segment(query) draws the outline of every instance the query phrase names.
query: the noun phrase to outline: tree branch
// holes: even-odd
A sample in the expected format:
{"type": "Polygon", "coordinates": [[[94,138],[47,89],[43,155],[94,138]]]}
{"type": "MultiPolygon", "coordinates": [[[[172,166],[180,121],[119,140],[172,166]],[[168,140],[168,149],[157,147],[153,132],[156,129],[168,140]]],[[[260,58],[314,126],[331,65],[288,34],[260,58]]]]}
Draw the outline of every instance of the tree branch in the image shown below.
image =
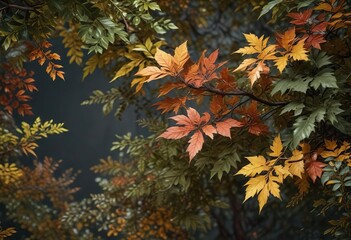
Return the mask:
{"type": "Polygon", "coordinates": [[[220,95],[225,96],[246,96],[256,101],[264,104],[270,106],[284,106],[289,103],[287,102],[271,102],[260,98],[251,93],[247,92],[243,90],[239,89],[233,91],[225,92],[221,90],[208,86],[196,87],[193,85],[186,82],[182,79],[180,80],[187,85],[190,88],[198,90],[202,90],[220,95]]]}

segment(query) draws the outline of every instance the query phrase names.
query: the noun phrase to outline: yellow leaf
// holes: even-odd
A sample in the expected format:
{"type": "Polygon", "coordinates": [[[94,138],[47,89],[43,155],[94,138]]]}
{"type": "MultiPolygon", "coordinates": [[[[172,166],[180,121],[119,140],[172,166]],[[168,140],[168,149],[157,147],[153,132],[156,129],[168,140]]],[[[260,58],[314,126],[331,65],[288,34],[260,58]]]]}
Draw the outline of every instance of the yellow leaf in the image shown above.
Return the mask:
{"type": "Polygon", "coordinates": [[[265,185],[261,191],[258,196],[259,207],[259,211],[260,213],[262,209],[267,202],[269,195],[270,191],[269,193],[268,185],[265,185]]]}
{"type": "Polygon", "coordinates": [[[332,151],[323,151],[320,155],[324,158],[333,157],[337,157],[338,155],[336,152],[332,151]]]}
{"type": "Polygon", "coordinates": [[[144,60],[140,59],[138,60],[134,60],[124,65],[118,70],[113,78],[110,82],[112,82],[116,80],[118,78],[122,76],[124,76],[131,72],[134,68],[139,66],[139,64],[144,60]]]}
{"type": "Polygon", "coordinates": [[[330,140],[325,140],[325,146],[327,149],[332,151],[336,149],[335,148],[337,147],[337,144],[335,140],[332,140],[328,141],[330,140]]]}
{"type": "Polygon", "coordinates": [[[264,171],[268,171],[269,170],[269,166],[267,166],[266,161],[266,159],[262,156],[261,155],[259,156],[246,157],[250,162],[251,163],[247,165],[240,169],[236,174],[237,175],[241,174],[247,176],[252,176],[252,177],[264,171]]]}
{"type": "Polygon", "coordinates": [[[179,46],[175,48],[174,56],[174,60],[178,67],[178,71],[180,71],[183,67],[186,62],[187,62],[190,57],[187,48],[187,42],[185,42],[179,46]]]}
{"type": "Polygon", "coordinates": [[[287,66],[288,60],[288,55],[283,55],[285,56],[277,57],[276,60],[273,62],[275,62],[275,66],[277,66],[277,67],[281,73],[282,73],[286,66],[287,66]]]}
{"type": "Polygon", "coordinates": [[[294,150],[293,155],[286,163],[286,165],[288,168],[291,174],[300,178],[302,178],[301,174],[305,172],[304,166],[303,155],[301,152],[302,151],[294,150]]]}
{"type": "Polygon", "coordinates": [[[168,72],[157,67],[151,66],[149,66],[143,69],[142,69],[135,74],[136,75],[141,76],[148,77],[147,82],[161,78],[162,78],[166,76],[170,74],[168,72]]]}
{"type": "Polygon", "coordinates": [[[308,61],[307,50],[304,49],[304,45],[305,39],[301,39],[297,44],[292,47],[291,51],[288,55],[294,59],[292,60],[303,60],[308,61]]]}
{"type": "Polygon", "coordinates": [[[255,195],[261,191],[266,184],[265,176],[263,175],[258,176],[253,178],[250,178],[248,182],[245,184],[246,188],[246,192],[244,202],[255,195]]]}
{"type": "Polygon", "coordinates": [[[281,183],[282,183],[284,179],[288,176],[292,176],[292,175],[289,170],[288,167],[284,166],[284,167],[281,165],[276,165],[278,166],[274,166],[274,170],[277,175],[278,179],[277,181],[281,183]]]}
{"type": "Polygon", "coordinates": [[[259,39],[256,35],[252,34],[244,34],[244,35],[250,46],[254,46],[258,53],[262,52],[263,48],[265,48],[269,38],[268,36],[265,40],[263,34],[259,39]]]}
{"type": "Polygon", "coordinates": [[[246,69],[257,61],[257,59],[251,58],[247,58],[249,59],[245,59],[234,71],[234,72],[241,71],[245,71],[246,69]]]}
{"type": "Polygon", "coordinates": [[[258,59],[267,60],[275,60],[276,58],[275,53],[276,45],[269,45],[268,47],[264,48],[262,52],[258,55],[258,59]]]}
{"type": "Polygon", "coordinates": [[[270,148],[272,152],[268,154],[270,155],[268,156],[274,157],[278,157],[280,156],[283,149],[283,145],[279,134],[274,140],[272,146],[270,146],[270,148]]]}
{"type": "Polygon", "coordinates": [[[138,92],[142,89],[143,84],[146,82],[146,78],[144,77],[140,78],[136,78],[132,80],[131,85],[133,88],[136,84],[137,85],[136,88],[135,92],[137,93],[138,92]]]}
{"type": "Polygon", "coordinates": [[[269,192],[275,197],[281,200],[279,185],[275,180],[274,182],[272,178],[269,178],[268,184],[267,182],[269,192]]]}
{"type": "Polygon", "coordinates": [[[163,68],[160,68],[169,72],[174,72],[174,65],[173,67],[174,58],[169,54],[163,51],[158,48],[156,51],[155,58],[155,59],[160,66],[163,68]]]}

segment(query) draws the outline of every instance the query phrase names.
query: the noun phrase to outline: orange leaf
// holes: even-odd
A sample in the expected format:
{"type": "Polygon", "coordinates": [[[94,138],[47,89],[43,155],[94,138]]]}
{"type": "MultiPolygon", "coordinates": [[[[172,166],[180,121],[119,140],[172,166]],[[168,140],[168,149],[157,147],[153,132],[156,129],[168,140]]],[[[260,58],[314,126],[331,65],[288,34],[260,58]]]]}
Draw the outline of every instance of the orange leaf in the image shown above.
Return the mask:
{"type": "Polygon", "coordinates": [[[223,136],[231,138],[230,128],[231,129],[233,127],[240,127],[244,125],[240,122],[234,119],[227,119],[221,122],[217,122],[216,125],[217,133],[223,136]]]}
{"type": "Polygon", "coordinates": [[[217,133],[217,132],[216,128],[211,125],[205,125],[202,129],[202,130],[204,133],[206,135],[212,139],[213,139],[214,135],[213,134],[217,133]]]}
{"type": "Polygon", "coordinates": [[[194,128],[193,126],[172,126],[174,127],[170,127],[166,130],[167,131],[163,133],[157,138],[174,139],[179,139],[184,137],[188,135],[194,128]]]}
{"type": "Polygon", "coordinates": [[[278,41],[279,45],[287,51],[290,51],[290,47],[291,47],[294,41],[296,36],[295,32],[295,28],[291,28],[291,29],[284,32],[284,34],[277,34],[276,40],[278,41]]]}
{"type": "Polygon", "coordinates": [[[149,78],[145,81],[149,82],[153,80],[154,80],[165,77],[166,76],[170,75],[168,72],[157,67],[151,66],[149,66],[137,72],[135,75],[147,77],[149,78]]]}
{"type": "Polygon", "coordinates": [[[190,161],[189,159],[190,162],[195,156],[202,148],[204,141],[203,135],[202,135],[201,131],[197,130],[192,136],[188,142],[189,144],[187,148],[187,151],[189,154],[190,161]]]}
{"type": "Polygon", "coordinates": [[[163,85],[163,86],[159,88],[159,93],[158,97],[162,96],[167,94],[174,89],[181,89],[187,87],[185,86],[187,85],[182,82],[168,82],[163,85]]]}
{"type": "Polygon", "coordinates": [[[162,113],[172,111],[175,113],[177,113],[178,112],[180,107],[185,106],[185,103],[187,99],[187,97],[176,98],[172,98],[168,97],[164,99],[154,104],[154,105],[158,106],[157,109],[159,110],[163,109],[162,113]]]}

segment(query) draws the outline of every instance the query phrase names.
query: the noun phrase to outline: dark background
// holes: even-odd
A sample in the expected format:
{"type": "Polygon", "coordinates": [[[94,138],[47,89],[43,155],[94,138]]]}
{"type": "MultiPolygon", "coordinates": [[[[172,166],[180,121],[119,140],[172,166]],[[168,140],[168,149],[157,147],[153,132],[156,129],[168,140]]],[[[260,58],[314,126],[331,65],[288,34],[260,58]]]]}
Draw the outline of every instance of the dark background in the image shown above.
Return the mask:
{"type": "MultiPolygon", "coordinates": [[[[87,99],[91,94],[93,90],[99,89],[103,91],[107,90],[113,85],[119,84],[118,82],[111,84],[106,76],[99,70],[95,71],[93,75],[89,75],[84,81],[82,79],[83,67],[75,64],[70,64],[66,56],[67,50],[63,48],[60,39],[51,41],[53,44],[53,51],[59,54],[62,59],[59,63],[64,66],[65,80],[57,79],[53,82],[46,73],[44,68],[35,62],[28,64],[27,69],[33,70],[35,74],[36,85],[39,91],[33,94],[30,103],[33,108],[34,116],[25,118],[31,124],[38,115],[44,121],[53,119],[55,123],[62,122],[69,131],[59,135],[52,135],[45,139],[39,141],[39,147],[36,151],[39,160],[41,160],[46,156],[54,158],[56,160],[62,160],[59,171],[62,172],[66,169],[71,168],[80,172],[76,180],[74,185],[81,188],[76,196],[80,199],[97,192],[98,187],[94,180],[96,176],[89,169],[100,161],[99,160],[111,155],[114,159],[118,157],[118,151],[110,152],[111,144],[115,139],[115,134],[124,134],[128,132],[138,133],[136,121],[136,115],[132,107],[127,109],[120,121],[111,114],[104,117],[101,105],[81,106],[81,102],[87,99]]],[[[19,117],[15,120],[19,123],[24,119],[19,117]]]]}

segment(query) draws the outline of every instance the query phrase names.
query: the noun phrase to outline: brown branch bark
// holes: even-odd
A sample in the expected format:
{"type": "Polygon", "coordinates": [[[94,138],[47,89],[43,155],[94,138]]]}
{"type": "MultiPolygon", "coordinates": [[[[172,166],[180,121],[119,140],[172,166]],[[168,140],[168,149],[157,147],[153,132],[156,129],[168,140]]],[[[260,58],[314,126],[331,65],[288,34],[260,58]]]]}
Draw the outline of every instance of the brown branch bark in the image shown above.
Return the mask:
{"type": "Polygon", "coordinates": [[[239,89],[232,91],[225,92],[221,90],[208,86],[195,87],[194,85],[188,83],[183,79],[180,80],[188,86],[188,87],[193,89],[206,91],[212,93],[224,96],[246,96],[252,99],[253,100],[269,106],[284,106],[289,103],[287,102],[274,102],[268,101],[264,99],[258,97],[253,94],[240,89],[239,89]]]}

